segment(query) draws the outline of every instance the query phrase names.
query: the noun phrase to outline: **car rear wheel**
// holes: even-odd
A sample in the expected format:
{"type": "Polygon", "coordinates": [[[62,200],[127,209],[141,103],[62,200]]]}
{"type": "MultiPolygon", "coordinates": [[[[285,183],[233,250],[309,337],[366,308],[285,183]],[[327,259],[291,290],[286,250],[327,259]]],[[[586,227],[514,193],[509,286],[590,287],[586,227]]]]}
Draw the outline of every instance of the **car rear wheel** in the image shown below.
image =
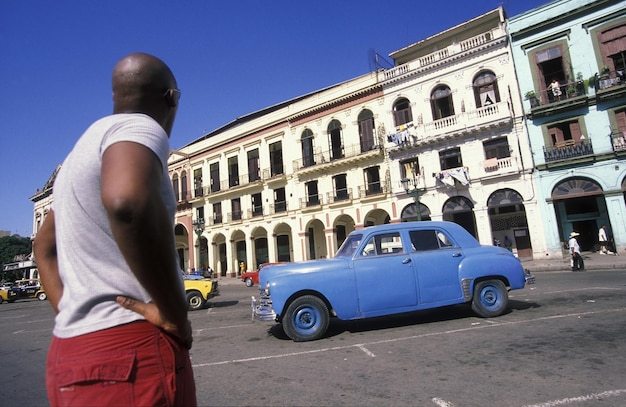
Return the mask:
{"type": "Polygon", "coordinates": [[[205,301],[200,292],[196,291],[190,291],[192,292],[188,292],[186,298],[187,298],[188,306],[190,310],[195,310],[199,309],[203,307],[205,303],[205,301]]]}
{"type": "Polygon", "coordinates": [[[287,335],[295,342],[312,341],[320,338],[327,330],[329,323],[329,311],[324,301],[317,297],[312,295],[305,295],[294,300],[288,307],[282,319],[283,329],[287,335]]]}
{"type": "Polygon", "coordinates": [[[253,282],[251,278],[247,277],[245,280],[245,285],[248,287],[252,287],[254,283],[253,282]]]}
{"type": "Polygon", "coordinates": [[[47,296],[45,292],[42,292],[38,294],[37,297],[40,301],[43,301],[47,299],[47,296]]]}
{"type": "Polygon", "coordinates": [[[498,280],[488,280],[480,282],[475,286],[472,303],[472,308],[475,313],[482,317],[488,318],[498,316],[504,313],[508,305],[508,293],[506,287],[502,281],[498,280]]]}

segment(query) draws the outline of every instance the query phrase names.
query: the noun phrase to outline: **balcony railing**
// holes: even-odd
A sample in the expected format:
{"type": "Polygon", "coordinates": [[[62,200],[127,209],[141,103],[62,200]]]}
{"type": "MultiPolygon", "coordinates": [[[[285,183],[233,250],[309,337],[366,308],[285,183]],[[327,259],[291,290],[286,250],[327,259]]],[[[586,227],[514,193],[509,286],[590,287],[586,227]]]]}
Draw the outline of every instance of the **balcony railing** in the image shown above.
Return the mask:
{"type": "Polygon", "coordinates": [[[450,45],[444,48],[423,56],[414,61],[395,67],[384,72],[384,76],[385,80],[396,78],[404,75],[414,70],[418,70],[433,66],[459,54],[471,52],[472,50],[480,47],[498,38],[506,39],[506,35],[503,29],[495,28],[495,29],[482,33],[470,38],[450,45]]]}
{"type": "Polygon", "coordinates": [[[489,126],[494,123],[512,120],[507,102],[499,102],[459,114],[446,117],[427,123],[415,125],[411,131],[415,135],[411,137],[404,137],[402,132],[388,136],[388,140],[392,141],[399,147],[405,148],[425,143],[429,143],[437,140],[440,136],[444,134],[448,135],[456,133],[461,134],[471,129],[481,128],[479,126],[489,126]]]}
{"type": "Polygon", "coordinates": [[[617,71],[606,71],[602,73],[596,77],[596,89],[600,91],[611,88],[617,86],[622,86],[626,85],[626,76],[624,70],[617,71]]]}
{"type": "Polygon", "coordinates": [[[346,188],[344,189],[340,189],[336,190],[332,193],[327,193],[327,201],[329,204],[343,202],[351,202],[353,198],[352,189],[350,188],[346,188]]]}
{"type": "Polygon", "coordinates": [[[592,145],[590,140],[588,141],[582,141],[566,140],[566,141],[557,143],[557,145],[550,147],[544,147],[544,157],[546,162],[551,162],[569,159],[594,154],[592,145]]]}
{"type": "Polygon", "coordinates": [[[585,85],[583,81],[575,81],[562,84],[554,90],[550,88],[542,90],[535,98],[529,98],[532,108],[539,107],[537,106],[563,102],[575,98],[586,95],[585,85]]]}
{"type": "Polygon", "coordinates": [[[361,198],[387,194],[389,192],[387,183],[382,181],[377,181],[375,182],[367,183],[366,185],[362,185],[358,187],[359,198],[361,198]]]}
{"type": "Polygon", "coordinates": [[[323,198],[321,195],[317,194],[315,195],[311,195],[305,198],[300,198],[299,201],[300,209],[302,209],[321,206],[323,203],[323,198]]]}
{"type": "Polygon", "coordinates": [[[374,145],[369,151],[361,151],[361,144],[353,144],[351,145],[343,146],[342,151],[343,155],[339,158],[336,154],[339,150],[336,148],[318,152],[303,158],[293,160],[294,171],[297,171],[303,168],[312,167],[312,166],[326,164],[331,162],[339,162],[346,159],[355,157],[369,153],[373,151],[378,151],[378,145],[374,145]]]}
{"type": "Polygon", "coordinates": [[[614,152],[615,151],[626,151],[626,131],[614,131],[611,136],[612,144],[614,152]]]}

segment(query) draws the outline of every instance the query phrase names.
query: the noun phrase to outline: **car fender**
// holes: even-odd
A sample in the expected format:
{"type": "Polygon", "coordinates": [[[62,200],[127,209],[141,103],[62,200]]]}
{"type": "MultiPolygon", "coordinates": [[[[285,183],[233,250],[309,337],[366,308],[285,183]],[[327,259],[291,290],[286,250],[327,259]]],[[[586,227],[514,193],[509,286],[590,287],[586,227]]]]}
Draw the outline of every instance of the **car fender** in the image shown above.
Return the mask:
{"type": "Polygon", "coordinates": [[[502,249],[485,255],[477,256],[468,256],[462,260],[459,266],[459,277],[460,281],[470,280],[473,282],[468,287],[470,291],[464,294],[472,296],[475,283],[481,280],[492,278],[497,278],[503,281],[508,288],[513,289],[519,289],[524,288],[525,282],[525,273],[521,262],[506,249],[502,249]]]}

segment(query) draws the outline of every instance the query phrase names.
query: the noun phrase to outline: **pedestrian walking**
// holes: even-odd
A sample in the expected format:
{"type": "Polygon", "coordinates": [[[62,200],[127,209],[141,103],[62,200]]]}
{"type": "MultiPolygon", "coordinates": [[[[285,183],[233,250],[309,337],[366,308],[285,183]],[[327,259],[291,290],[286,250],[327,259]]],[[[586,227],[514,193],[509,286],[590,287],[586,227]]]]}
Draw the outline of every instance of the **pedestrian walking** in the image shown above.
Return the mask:
{"type": "Polygon", "coordinates": [[[602,225],[599,230],[598,234],[599,248],[599,252],[602,256],[607,254],[608,237],[607,239],[606,226],[602,225]]]}
{"type": "Polygon", "coordinates": [[[195,384],[188,351],[192,343],[192,329],[187,317],[187,303],[174,240],[175,198],[167,169],[167,161],[170,151],[169,139],[177,111],[180,94],[174,75],[165,63],[150,54],[134,53],[120,60],[115,66],[112,78],[113,114],[96,121],[85,131],[63,163],[54,184],[55,200],[34,242],[34,250],[41,279],[56,316],[46,367],[46,384],[50,406],[196,406],[195,384]]]}
{"type": "Polygon", "coordinates": [[[584,271],[584,262],[580,251],[580,247],[576,237],[580,236],[580,234],[574,231],[570,233],[568,245],[569,247],[570,253],[572,257],[571,265],[572,271],[584,271]]]}

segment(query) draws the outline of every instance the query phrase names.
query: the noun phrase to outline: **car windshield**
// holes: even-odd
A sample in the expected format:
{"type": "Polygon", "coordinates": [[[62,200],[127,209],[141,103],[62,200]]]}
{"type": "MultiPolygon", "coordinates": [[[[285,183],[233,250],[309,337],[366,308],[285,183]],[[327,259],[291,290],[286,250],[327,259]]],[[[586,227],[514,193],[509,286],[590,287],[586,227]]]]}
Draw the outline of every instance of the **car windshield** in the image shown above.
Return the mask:
{"type": "Polygon", "coordinates": [[[352,257],[354,254],[362,239],[363,235],[361,234],[350,234],[344,242],[334,257],[352,257]]]}

